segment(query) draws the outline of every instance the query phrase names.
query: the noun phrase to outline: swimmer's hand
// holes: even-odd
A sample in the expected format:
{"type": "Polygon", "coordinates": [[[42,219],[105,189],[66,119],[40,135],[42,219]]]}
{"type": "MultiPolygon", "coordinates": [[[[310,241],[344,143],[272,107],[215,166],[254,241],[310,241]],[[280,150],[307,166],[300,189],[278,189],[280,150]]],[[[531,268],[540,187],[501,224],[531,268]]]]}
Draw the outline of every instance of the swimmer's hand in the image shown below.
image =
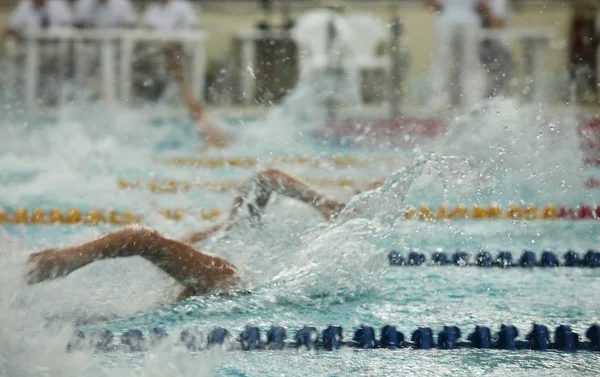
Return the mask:
{"type": "Polygon", "coordinates": [[[44,281],[66,276],[73,271],[72,266],[73,265],[71,256],[65,250],[57,249],[48,249],[30,255],[28,259],[28,263],[30,267],[27,277],[28,284],[35,284],[44,281]]]}
{"type": "MultiPolygon", "coordinates": [[[[202,112],[200,115],[196,115],[198,120],[198,126],[201,131],[204,135],[206,140],[206,143],[202,149],[218,148],[219,149],[225,148],[229,146],[229,140],[228,136],[211,121],[207,113],[202,110],[202,112]]],[[[193,114],[197,114],[196,112],[193,114]]]]}
{"type": "Polygon", "coordinates": [[[203,149],[216,148],[226,148],[229,144],[229,139],[225,132],[224,132],[211,120],[209,115],[205,108],[199,104],[194,104],[192,107],[192,114],[196,119],[197,125],[199,129],[203,134],[206,140],[206,144],[203,149]]]}

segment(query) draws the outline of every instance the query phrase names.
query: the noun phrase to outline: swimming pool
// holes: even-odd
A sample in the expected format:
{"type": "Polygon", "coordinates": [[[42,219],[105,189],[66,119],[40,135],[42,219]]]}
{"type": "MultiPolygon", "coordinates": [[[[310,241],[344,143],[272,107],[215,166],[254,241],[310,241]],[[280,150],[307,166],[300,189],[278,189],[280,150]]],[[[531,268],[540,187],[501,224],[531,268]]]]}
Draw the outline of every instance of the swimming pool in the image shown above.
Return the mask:
{"type": "MultiPolygon", "coordinates": [[[[572,149],[576,138],[569,133],[569,114],[539,120],[548,127],[524,129],[534,119],[542,118],[538,109],[519,108],[508,102],[454,121],[460,127],[443,139],[431,142],[419,150],[361,149],[314,140],[301,125],[290,136],[277,133],[277,124],[295,124],[275,111],[261,125],[231,125],[238,139],[232,148],[212,157],[260,156],[256,167],[193,168],[160,164],[156,159],[197,154],[198,137],[187,122],[152,121],[135,111],[94,107],[64,112],[56,122],[1,129],[7,144],[0,158],[3,205],[9,208],[30,207],[128,208],[145,217],[143,222],[172,237],[206,226],[211,222],[192,216],[194,208],[228,208],[233,193],[194,188],[183,194],[157,194],[146,188],[121,190],[117,179],[143,179],[216,180],[243,179],[275,158],[288,155],[378,157],[366,165],[338,166],[333,165],[285,164],[280,167],[307,178],[347,177],[376,178],[408,166],[391,177],[403,185],[362,195],[355,199],[364,215],[325,224],[311,209],[290,200],[277,199],[260,229],[245,227],[202,243],[201,248],[219,254],[239,265],[252,294],[231,298],[216,297],[196,298],[164,306],[175,282],[141,259],[111,260],[88,266],[63,279],[26,288],[20,279],[23,259],[28,253],[49,247],[82,241],[114,227],[109,225],[3,225],[2,239],[3,278],[0,286],[3,322],[0,373],[8,376],[77,375],[95,376],[290,375],[384,375],[395,373],[434,375],[597,375],[598,353],[581,351],[576,353],[461,349],[420,351],[408,349],[392,350],[317,352],[290,351],[224,352],[219,350],[191,353],[178,344],[180,330],[194,326],[204,333],[219,325],[238,335],[246,325],[258,326],[264,334],[272,324],[286,327],[290,336],[307,323],[321,331],[332,322],[344,327],[346,340],[364,322],[378,329],[391,322],[408,337],[420,325],[430,326],[436,335],[446,323],[461,327],[464,340],[477,324],[487,326],[495,333],[503,322],[517,326],[522,340],[534,321],[547,325],[552,332],[558,324],[569,324],[579,335],[599,319],[598,269],[579,268],[488,269],[473,267],[389,267],[387,251],[419,249],[429,256],[438,247],[452,253],[457,247],[471,252],[509,250],[517,257],[523,249],[531,249],[539,256],[545,248],[561,254],[570,248],[581,252],[599,246],[598,223],[594,220],[485,220],[403,221],[402,214],[408,206],[449,204],[532,203],[537,205],[595,203],[596,194],[582,185],[589,172],[577,167],[581,159],[572,149]],[[145,352],[68,353],[64,350],[76,326],[88,333],[108,328],[118,336],[129,328],[138,328],[146,334],[159,325],[171,335],[164,344],[145,352]],[[179,221],[166,220],[158,211],[162,206],[192,209],[179,221]]],[[[350,199],[352,190],[328,186],[330,193],[350,199]]]]}

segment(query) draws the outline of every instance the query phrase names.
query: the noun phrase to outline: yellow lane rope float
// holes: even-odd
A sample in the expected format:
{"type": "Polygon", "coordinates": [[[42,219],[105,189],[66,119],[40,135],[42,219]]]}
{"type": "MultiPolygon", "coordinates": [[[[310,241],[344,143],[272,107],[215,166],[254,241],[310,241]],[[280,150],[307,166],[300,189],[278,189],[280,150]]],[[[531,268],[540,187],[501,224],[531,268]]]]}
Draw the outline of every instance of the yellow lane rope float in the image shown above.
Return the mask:
{"type": "MultiPolygon", "coordinates": [[[[65,211],[56,208],[48,210],[37,208],[30,210],[20,206],[13,211],[8,211],[0,207],[0,223],[5,224],[87,224],[91,225],[106,224],[129,224],[138,223],[142,220],[141,216],[134,214],[131,210],[118,211],[109,209],[105,210],[101,210],[93,208],[89,210],[84,210],[73,207],[65,211]]],[[[168,219],[175,220],[180,220],[184,215],[186,211],[182,208],[173,209],[165,208],[159,211],[161,215],[168,219]]],[[[212,209],[198,211],[198,216],[204,219],[212,221],[221,216],[222,212],[217,208],[210,208],[212,209]]],[[[193,215],[192,211],[188,211],[190,215],[193,215]]]]}
{"type": "MultiPolygon", "coordinates": [[[[244,183],[244,180],[200,180],[196,182],[188,180],[164,179],[166,180],[151,180],[144,182],[139,179],[135,180],[119,179],[118,183],[118,187],[123,190],[130,189],[148,189],[154,193],[172,193],[187,192],[194,188],[221,192],[234,190],[244,183]]],[[[307,178],[306,181],[313,185],[321,187],[354,187],[367,185],[373,181],[363,180],[357,180],[346,177],[340,178],[307,178]]]]}
{"type": "MultiPolygon", "coordinates": [[[[406,220],[415,220],[424,221],[469,219],[473,220],[496,219],[526,220],[561,219],[600,219],[600,205],[592,206],[584,204],[575,208],[564,206],[558,207],[552,203],[540,208],[533,204],[521,206],[515,203],[504,209],[498,203],[487,206],[477,205],[469,208],[463,205],[450,206],[442,205],[434,209],[426,205],[422,205],[417,208],[410,208],[399,214],[406,220]]],[[[82,210],[74,207],[64,211],[57,209],[45,210],[37,207],[31,210],[20,207],[11,212],[0,208],[0,223],[7,224],[87,224],[91,225],[104,224],[128,224],[141,222],[142,217],[128,210],[121,211],[92,209],[88,210],[82,210]]],[[[159,210],[160,214],[170,220],[181,220],[185,215],[196,216],[213,222],[227,212],[214,207],[209,209],[194,211],[178,208],[173,209],[165,208],[159,210]]]]}
{"type": "Polygon", "coordinates": [[[207,168],[234,167],[255,167],[260,160],[270,164],[284,164],[320,166],[327,165],[339,167],[357,166],[364,165],[378,161],[388,160],[392,161],[392,157],[362,157],[343,155],[336,155],[332,156],[315,157],[303,156],[258,157],[233,157],[229,158],[223,157],[175,157],[159,159],[156,161],[161,164],[167,165],[187,167],[207,168]]]}
{"type": "Polygon", "coordinates": [[[547,204],[543,207],[539,208],[534,204],[522,205],[514,203],[504,210],[499,204],[492,204],[489,206],[476,205],[470,208],[460,205],[452,207],[445,205],[441,205],[437,209],[433,209],[426,205],[422,205],[417,208],[409,208],[404,212],[403,217],[406,220],[418,219],[423,221],[432,220],[461,219],[501,219],[526,220],[549,219],[600,219],[600,205],[592,206],[583,204],[575,208],[567,206],[557,206],[553,204],[547,204]]]}

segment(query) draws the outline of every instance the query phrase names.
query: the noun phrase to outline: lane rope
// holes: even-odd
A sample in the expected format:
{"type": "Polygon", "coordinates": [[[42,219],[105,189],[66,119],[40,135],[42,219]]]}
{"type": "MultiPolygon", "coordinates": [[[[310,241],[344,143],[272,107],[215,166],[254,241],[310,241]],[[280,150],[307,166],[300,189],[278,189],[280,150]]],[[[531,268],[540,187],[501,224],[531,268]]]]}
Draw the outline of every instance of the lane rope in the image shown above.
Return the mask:
{"type": "MultiPolygon", "coordinates": [[[[245,180],[236,179],[226,180],[200,180],[196,182],[188,180],[181,180],[171,179],[142,181],[141,179],[130,180],[124,179],[118,179],[118,188],[122,190],[147,189],[154,193],[167,193],[169,194],[187,192],[193,189],[205,189],[213,191],[222,192],[235,190],[247,181],[245,180]]],[[[373,180],[356,180],[345,176],[340,178],[307,178],[303,180],[310,184],[321,187],[348,187],[365,186],[371,183],[373,180]]]]}
{"type": "Polygon", "coordinates": [[[273,164],[288,164],[301,165],[324,166],[335,166],[339,167],[352,166],[359,166],[381,160],[379,159],[351,156],[335,155],[333,156],[314,157],[310,156],[291,156],[269,157],[233,157],[229,158],[223,157],[174,157],[158,159],[157,163],[165,165],[190,167],[207,168],[234,167],[255,167],[259,162],[263,162],[273,164]]]}
{"type": "MultiPolygon", "coordinates": [[[[452,207],[444,205],[438,207],[437,211],[432,210],[429,206],[423,205],[417,209],[409,208],[399,214],[405,220],[431,221],[504,219],[511,220],[594,220],[600,219],[600,205],[593,206],[584,204],[574,208],[567,206],[557,206],[549,203],[539,210],[534,204],[522,206],[515,203],[504,209],[498,204],[487,206],[478,205],[468,208],[462,204],[452,207]]],[[[107,223],[114,224],[130,224],[142,221],[142,216],[137,214],[130,210],[119,211],[112,209],[81,209],[73,206],[65,211],[57,208],[46,210],[39,208],[28,209],[22,206],[10,211],[0,207],[0,223],[33,224],[53,224],[58,223],[71,224],[82,223],[92,225],[107,223]]],[[[162,208],[157,211],[167,219],[176,221],[181,219],[185,216],[199,216],[205,220],[214,221],[229,210],[213,207],[208,209],[190,210],[183,208],[162,208]]]]}
{"type": "MultiPolygon", "coordinates": [[[[0,224],[16,224],[39,225],[64,224],[84,224],[89,225],[112,224],[129,224],[138,223],[143,220],[143,216],[135,214],[129,210],[118,211],[111,209],[98,209],[94,208],[87,210],[72,207],[66,210],[62,210],[58,208],[47,210],[40,208],[36,208],[29,210],[23,207],[19,207],[12,211],[8,211],[0,207],[0,224]]],[[[163,208],[158,212],[165,218],[171,220],[181,220],[185,213],[184,209],[180,208],[163,208]]],[[[218,208],[196,210],[194,214],[206,220],[213,221],[223,214],[218,208]]]]}
{"type": "Polygon", "coordinates": [[[566,205],[562,205],[558,206],[550,203],[541,208],[534,204],[520,205],[522,204],[514,203],[504,210],[500,204],[492,204],[488,206],[478,205],[468,208],[461,204],[452,207],[445,205],[441,205],[435,210],[426,205],[422,205],[417,208],[408,208],[403,214],[403,219],[408,220],[416,219],[423,221],[455,219],[473,219],[477,220],[486,219],[498,219],[502,218],[516,220],[559,219],[596,219],[600,218],[600,205],[594,206],[584,203],[574,208],[566,205]]]}
{"type": "Polygon", "coordinates": [[[568,250],[564,255],[561,262],[554,252],[550,250],[543,250],[538,260],[534,251],[528,250],[524,250],[518,260],[514,258],[512,252],[504,250],[499,252],[494,258],[490,252],[485,250],[481,250],[477,252],[469,252],[462,250],[457,250],[450,257],[445,251],[441,250],[435,251],[428,259],[423,252],[414,249],[405,256],[398,250],[393,250],[388,253],[388,262],[390,266],[456,266],[463,267],[467,266],[488,267],[488,268],[497,267],[505,269],[512,267],[523,267],[527,268],[540,267],[579,267],[600,268],[600,252],[591,248],[584,254],[583,258],[576,252],[572,250],[568,250]]]}
{"type": "MultiPolygon", "coordinates": [[[[160,180],[153,179],[144,181],[140,179],[126,179],[122,178],[118,180],[118,188],[122,190],[147,189],[153,193],[162,194],[186,193],[193,189],[201,189],[219,192],[231,191],[236,189],[246,182],[246,180],[240,179],[218,180],[204,179],[196,181],[168,178],[160,180]]],[[[354,188],[363,188],[367,187],[375,181],[384,182],[387,177],[382,177],[370,180],[362,179],[356,179],[348,177],[330,178],[307,177],[302,180],[312,185],[320,187],[337,188],[349,187],[354,188]]],[[[588,189],[600,189],[600,179],[590,177],[585,184],[588,189]]]]}
{"type": "MultiPolygon", "coordinates": [[[[588,341],[582,341],[581,336],[573,331],[569,325],[560,325],[556,327],[552,341],[550,331],[546,325],[534,323],[529,332],[524,335],[523,340],[519,340],[520,332],[514,325],[502,324],[494,335],[489,327],[477,324],[462,342],[463,332],[458,326],[447,325],[438,333],[435,341],[433,330],[429,327],[422,326],[413,331],[409,339],[394,325],[390,324],[383,326],[378,333],[373,327],[366,324],[360,325],[346,341],[343,326],[332,324],[319,333],[316,327],[307,324],[296,330],[293,338],[289,342],[286,328],[274,325],[264,333],[256,326],[248,325],[234,337],[234,332],[221,327],[214,328],[207,335],[194,328],[185,328],[180,332],[177,340],[170,340],[192,351],[202,351],[217,347],[228,351],[237,350],[249,351],[266,350],[317,350],[332,351],[348,347],[356,349],[386,349],[391,350],[405,348],[424,350],[435,349],[448,350],[464,348],[510,350],[531,350],[540,351],[553,350],[569,352],[580,350],[600,351],[600,325],[594,324],[589,327],[585,334],[588,341]]],[[[66,350],[71,352],[93,348],[102,351],[115,351],[134,352],[145,351],[173,337],[162,327],[155,327],[147,334],[136,328],[130,329],[121,334],[118,340],[110,330],[101,330],[87,335],[81,330],[76,331],[66,350]]]]}

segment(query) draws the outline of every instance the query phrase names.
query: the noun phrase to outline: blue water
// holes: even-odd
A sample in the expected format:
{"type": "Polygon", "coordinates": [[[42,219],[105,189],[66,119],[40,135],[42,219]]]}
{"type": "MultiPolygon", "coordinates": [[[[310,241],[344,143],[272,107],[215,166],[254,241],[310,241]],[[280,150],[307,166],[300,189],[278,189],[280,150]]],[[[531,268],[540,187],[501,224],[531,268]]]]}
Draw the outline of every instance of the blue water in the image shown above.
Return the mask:
{"type": "MultiPolygon", "coordinates": [[[[288,136],[272,132],[277,128],[268,116],[263,130],[260,123],[230,121],[229,131],[238,138],[230,149],[209,154],[215,157],[260,156],[257,168],[191,168],[157,164],[156,158],[197,155],[202,141],[188,120],[152,119],[118,108],[106,119],[97,115],[110,113],[105,109],[92,107],[84,117],[73,112],[45,124],[10,125],[0,131],[6,143],[0,155],[0,197],[5,208],[60,207],[131,209],[144,217],[143,222],[172,238],[211,224],[194,215],[197,208],[228,208],[234,193],[195,188],[184,194],[156,194],[147,189],[120,190],[117,179],[241,180],[270,165],[269,159],[286,155],[388,157],[392,162],[347,167],[300,165],[277,166],[303,177],[332,177],[375,178],[395,173],[401,185],[354,198],[362,214],[326,224],[314,210],[292,200],[276,198],[259,229],[242,227],[201,243],[198,247],[229,259],[239,267],[251,295],[232,298],[194,298],[168,305],[178,290],[174,281],[142,259],[111,260],[92,264],[65,278],[35,286],[24,286],[21,273],[26,255],[44,248],[68,245],[95,237],[115,226],[57,225],[3,225],[0,236],[4,267],[0,285],[4,348],[0,347],[0,376],[84,375],[89,376],[256,376],[260,375],[321,376],[415,374],[439,376],[524,375],[596,375],[600,353],[459,350],[453,351],[416,351],[264,352],[220,352],[191,354],[176,343],[180,330],[194,325],[205,333],[219,325],[237,334],[249,323],[264,331],[272,325],[285,326],[289,334],[309,323],[321,330],[331,323],[343,325],[347,339],[362,322],[378,328],[392,322],[408,337],[417,326],[427,325],[436,333],[447,323],[461,327],[464,339],[476,324],[489,326],[495,333],[502,322],[516,325],[523,338],[535,321],[552,329],[564,322],[583,335],[588,326],[599,320],[600,296],[597,289],[599,269],[484,269],[472,267],[388,267],[387,251],[419,249],[429,255],[436,249],[498,252],[509,249],[517,258],[523,249],[556,251],[560,255],[570,248],[582,252],[600,245],[598,221],[513,221],[507,220],[419,222],[402,220],[403,209],[423,203],[508,204],[514,201],[579,205],[582,201],[594,203],[598,195],[581,185],[588,173],[580,166],[568,133],[569,121],[559,121],[562,143],[545,149],[549,139],[523,129],[530,113],[500,106],[497,111],[463,124],[463,133],[448,140],[463,141],[432,143],[417,149],[359,149],[315,139],[300,126],[288,136]],[[165,328],[171,336],[161,348],[142,353],[67,353],[63,350],[76,326],[86,331],[109,329],[117,334],[134,327],[146,332],[157,325],[165,328]],[[187,213],[181,221],[169,221],[158,213],[163,207],[186,207],[187,213]],[[414,159],[425,161],[414,167],[414,159]]],[[[327,193],[349,200],[354,192],[343,188],[326,188],[327,193]]]]}

